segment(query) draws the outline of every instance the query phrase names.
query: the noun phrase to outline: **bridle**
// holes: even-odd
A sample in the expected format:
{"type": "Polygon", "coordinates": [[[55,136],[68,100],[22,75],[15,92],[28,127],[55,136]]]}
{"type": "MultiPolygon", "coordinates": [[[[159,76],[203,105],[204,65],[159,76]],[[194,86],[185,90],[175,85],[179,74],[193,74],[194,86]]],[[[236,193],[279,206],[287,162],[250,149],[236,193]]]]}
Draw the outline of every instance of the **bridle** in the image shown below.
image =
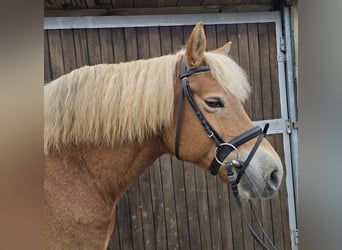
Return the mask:
{"type": "MultiPolygon", "coordinates": [[[[184,57],[182,56],[180,66],[180,77],[181,82],[178,105],[178,114],[176,127],[175,150],[176,157],[180,159],[179,151],[180,141],[180,136],[182,116],[183,95],[185,95],[208,136],[216,144],[215,156],[211,163],[209,168],[212,175],[217,175],[220,166],[223,165],[226,169],[231,187],[233,193],[241,214],[250,231],[257,242],[263,249],[268,249],[267,247],[255,232],[249,223],[242,207],[238,192],[238,184],[260,144],[262,140],[266,135],[269,125],[267,122],[263,129],[258,125],[236,137],[229,142],[225,142],[208,122],[203,114],[194,100],[189,84],[189,76],[197,74],[210,72],[209,66],[202,66],[188,71],[186,67],[186,62],[184,57]],[[239,160],[239,157],[237,147],[256,137],[258,137],[257,140],[245,161],[239,160]],[[223,162],[224,160],[232,151],[236,151],[236,158],[229,162],[223,162]],[[236,179],[231,168],[233,167],[237,168],[238,174],[236,179]]],[[[255,211],[253,213],[257,220],[258,224],[266,238],[274,250],[276,248],[265,232],[256,216],[255,211]]],[[[250,200],[250,205],[252,210],[254,209],[250,200]]]]}

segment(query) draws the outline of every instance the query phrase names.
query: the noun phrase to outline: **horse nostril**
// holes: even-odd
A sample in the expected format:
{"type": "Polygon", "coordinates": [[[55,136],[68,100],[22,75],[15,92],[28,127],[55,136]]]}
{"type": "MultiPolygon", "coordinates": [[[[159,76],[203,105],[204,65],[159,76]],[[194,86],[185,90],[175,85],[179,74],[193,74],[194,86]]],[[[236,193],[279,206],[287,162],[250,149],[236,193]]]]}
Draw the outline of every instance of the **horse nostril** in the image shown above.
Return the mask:
{"type": "Polygon", "coordinates": [[[276,170],[273,170],[270,175],[269,178],[269,185],[272,187],[270,188],[277,189],[279,185],[279,177],[278,172],[280,171],[276,170]]]}

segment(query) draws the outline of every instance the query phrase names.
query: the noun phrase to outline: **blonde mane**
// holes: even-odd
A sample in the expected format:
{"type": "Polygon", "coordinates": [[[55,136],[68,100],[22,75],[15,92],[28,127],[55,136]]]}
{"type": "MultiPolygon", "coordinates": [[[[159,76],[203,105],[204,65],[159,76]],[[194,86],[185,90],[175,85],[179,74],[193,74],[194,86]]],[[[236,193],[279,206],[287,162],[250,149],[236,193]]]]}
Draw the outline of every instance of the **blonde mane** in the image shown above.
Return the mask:
{"type": "MultiPolygon", "coordinates": [[[[158,134],[165,128],[170,126],[173,118],[174,100],[174,86],[176,81],[175,68],[176,63],[184,53],[183,51],[176,54],[126,63],[114,64],[101,64],[93,66],[85,66],[60,77],[44,87],[44,150],[45,154],[58,149],[63,145],[85,143],[89,143],[97,145],[108,145],[113,146],[117,143],[137,141],[141,143],[149,136],[158,134]]],[[[245,73],[233,60],[226,56],[209,52],[205,52],[205,59],[211,69],[213,77],[227,90],[231,91],[235,95],[243,102],[248,96],[250,89],[245,73]]]]}

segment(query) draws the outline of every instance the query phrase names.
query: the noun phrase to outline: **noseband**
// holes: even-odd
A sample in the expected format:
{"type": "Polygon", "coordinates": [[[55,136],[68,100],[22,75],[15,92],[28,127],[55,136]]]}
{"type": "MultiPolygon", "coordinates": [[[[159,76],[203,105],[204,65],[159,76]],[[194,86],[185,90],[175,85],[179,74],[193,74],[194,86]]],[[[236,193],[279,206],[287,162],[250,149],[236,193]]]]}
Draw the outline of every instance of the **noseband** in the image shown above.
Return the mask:
{"type": "MultiPolygon", "coordinates": [[[[194,100],[189,84],[189,76],[197,74],[210,72],[209,66],[202,66],[188,71],[186,67],[186,62],[184,57],[182,57],[180,67],[180,77],[181,83],[178,104],[178,114],[176,128],[175,150],[175,154],[178,159],[180,159],[179,150],[182,115],[183,95],[185,95],[208,136],[216,144],[215,156],[210,165],[209,169],[212,175],[217,175],[220,166],[222,165],[226,168],[230,184],[235,198],[241,214],[253,236],[260,246],[264,249],[268,249],[263,242],[254,231],[249,223],[248,224],[247,218],[242,208],[241,202],[238,195],[238,184],[241,178],[248,166],[262,140],[266,135],[269,126],[268,122],[263,128],[256,126],[231,140],[232,141],[225,142],[208,122],[194,100]],[[237,147],[249,141],[257,136],[257,140],[245,161],[241,161],[239,158],[237,147]],[[224,160],[232,151],[236,151],[236,158],[229,162],[223,162],[224,160]],[[235,167],[238,173],[236,179],[231,168],[235,167]]],[[[259,223],[258,224],[264,234],[266,239],[270,242],[271,246],[275,249],[275,247],[259,223]]],[[[252,203],[250,203],[252,209],[252,203]]]]}

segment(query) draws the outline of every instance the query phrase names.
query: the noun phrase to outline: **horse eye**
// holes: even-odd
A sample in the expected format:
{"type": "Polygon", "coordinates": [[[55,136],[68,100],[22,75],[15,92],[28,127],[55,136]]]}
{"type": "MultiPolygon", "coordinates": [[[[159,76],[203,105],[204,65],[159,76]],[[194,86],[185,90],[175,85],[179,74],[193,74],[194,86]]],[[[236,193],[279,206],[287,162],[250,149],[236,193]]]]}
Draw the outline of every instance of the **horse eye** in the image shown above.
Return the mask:
{"type": "Polygon", "coordinates": [[[221,100],[218,98],[212,98],[205,100],[206,105],[207,105],[212,108],[223,108],[224,106],[222,100],[221,100]]]}

